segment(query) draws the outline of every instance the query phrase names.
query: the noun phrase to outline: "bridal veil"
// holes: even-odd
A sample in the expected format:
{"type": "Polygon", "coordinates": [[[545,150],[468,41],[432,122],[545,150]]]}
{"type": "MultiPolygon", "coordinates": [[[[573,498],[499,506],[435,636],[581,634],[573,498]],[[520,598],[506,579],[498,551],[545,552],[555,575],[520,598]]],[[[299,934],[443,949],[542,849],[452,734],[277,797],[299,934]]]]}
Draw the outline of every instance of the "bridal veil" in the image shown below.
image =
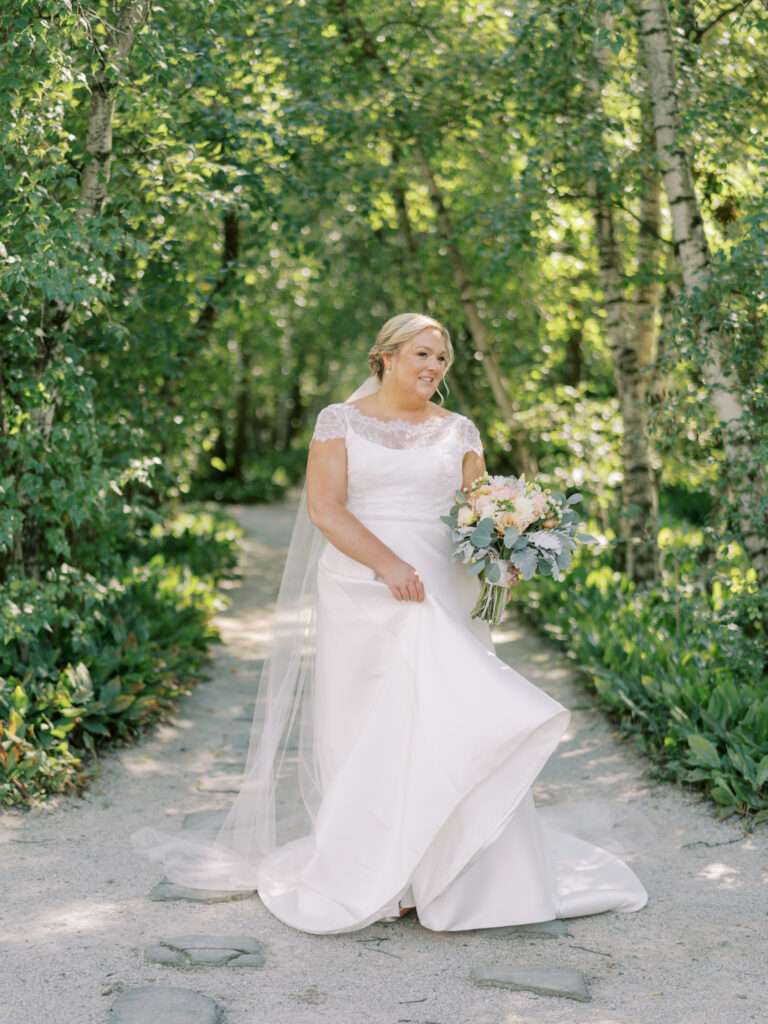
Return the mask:
{"type": "MultiPolygon", "coordinates": [[[[317,567],[326,539],[309,517],[305,481],[301,490],[273,616],[269,652],[263,664],[255,691],[255,704],[241,785],[222,824],[214,829],[202,827],[172,833],[144,826],[129,837],[136,851],[164,865],[167,880],[192,888],[227,891],[256,889],[260,862],[277,847],[311,831],[322,796],[313,730],[312,707],[315,649],[315,606],[317,567]]],[[[379,390],[379,378],[372,374],[344,400],[351,402],[379,390]]]]}

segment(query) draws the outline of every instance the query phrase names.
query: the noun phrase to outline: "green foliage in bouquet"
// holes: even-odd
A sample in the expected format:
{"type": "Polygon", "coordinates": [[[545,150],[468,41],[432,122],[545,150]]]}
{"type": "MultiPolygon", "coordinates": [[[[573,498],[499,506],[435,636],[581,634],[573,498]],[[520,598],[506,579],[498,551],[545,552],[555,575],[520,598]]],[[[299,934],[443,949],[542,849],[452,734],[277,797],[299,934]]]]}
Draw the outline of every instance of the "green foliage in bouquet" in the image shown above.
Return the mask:
{"type": "Polygon", "coordinates": [[[660,530],[664,569],[661,584],[640,589],[609,565],[609,545],[598,558],[576,556],[566,588],[542,577],[532,581],[520,595],[513,591],[511,600],[537,627],[563,643],[569,656],[583,669],[601,701],[625,730],[652,756],[657,777],[701,788],[716,805],[720,816],[743,815],[748,827],[768,819],[768,684],[764,634],[761,623],[761,597],[754,575],[736,544],[720,545],[711,536],[704,544],[704,531],[660,530]],[[714,559],[707,564],[706,553],[714,548],[714,559]]]}

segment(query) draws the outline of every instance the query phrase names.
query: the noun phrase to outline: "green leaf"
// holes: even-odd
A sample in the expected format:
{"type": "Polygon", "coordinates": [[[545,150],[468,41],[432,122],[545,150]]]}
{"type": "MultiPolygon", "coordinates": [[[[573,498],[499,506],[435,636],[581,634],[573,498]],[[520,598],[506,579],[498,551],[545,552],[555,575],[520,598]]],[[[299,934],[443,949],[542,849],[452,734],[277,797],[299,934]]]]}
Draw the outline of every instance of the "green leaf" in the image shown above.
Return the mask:
{"type": "Polygon", "coordinates": [[[82,723],[83,727],[87,732],[105,736],[109,736],[110,734],[108,729],[100,719],[92,718],[94,719],[84,719],[82,723]]]}
{"type": "Polygon", "coordinates": [[[716,785],[710,791],[711,797],[719,804],[725,807],[733,807],[736,802],[734,795],[727,787],[720,785],[716,785]]]}
{"type": "Polygon", "coordinates": [[[495,562],[488,567],[486,574],[486,578],[491,582],[498,582],[501,577],[501,572],[499,564],[495,562]]]}
{"type": "Polygon", "coordinates": [[[136,698],[130,694],[122,693],[115,698],[109,705],[109,710],[110,714],[123,711],[131,705],[136,698]]]}
{"type": "Polygon", "coordinates": [[[720,768],[720,756],[714,744],[707,738],[699,734],[693,734],[687,737],[687,742],[696,762],[705,765],[715,768],[720,768]]]}
{"type": "Polygon", "coordinates": [[[17,685],[13,691],[13,702],[15,707],[22,716],[29,705],[29,698],[21,685],[17,685]]]}
{"type": "Polygon", "coordinates": [[[105,705],[109,705],[113,701],[122,693],[122,681],[118,678],[113,678],[104,686],[99,690],[99,698],[105,705]]]}
{"type": "Polygon", "coordinates": [[[483,518],[469,535],[470,542],[477,548],[485,548],[489,545],[494,527],[494,522],[490,517],[483,518]]]}
{"type": "Polygon", "coordinates": [[[510,547],[517,541],[520,536],[520,532],[513,526],[511,526],[506,528],[503,541],[505,547],[510,547]]]}
{"type": "Polygon", "coordinates": [[[513,551],[510,554],[510,560],[521,572],[525,580],[531,579],[536,571],[538,560],[535,552],[530,549],[519,551],[513,551]]]}

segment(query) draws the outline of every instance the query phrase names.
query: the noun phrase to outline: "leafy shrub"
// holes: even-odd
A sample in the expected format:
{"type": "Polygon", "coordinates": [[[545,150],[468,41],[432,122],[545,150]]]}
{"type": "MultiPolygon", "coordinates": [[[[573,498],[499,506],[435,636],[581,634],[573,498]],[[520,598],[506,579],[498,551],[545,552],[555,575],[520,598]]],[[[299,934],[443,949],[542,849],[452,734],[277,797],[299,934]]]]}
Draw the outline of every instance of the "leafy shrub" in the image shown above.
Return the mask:
{"type": "Polygon", "coordinates": [[[580,550],[564,583],[538,577],[513,592],[515,605],[541,629],[564,644],[568,654],[584,670],[599,698],[627,733],[633,735],[655,759],[657,776],[699,787],[718,805],[720,817],[737,813],[745,816],[749,825],[768,819],[768,685],[762,617],[765,597],[756,587],[754,571],[747,568],[736,544],[716,546],[703,530],[686,534],[666,528],[659,533],[665,565],[661,584],[640,589],[608,564],[608,550],[596,556],[580,550]],[[715,551],[710,564],[699,556],[715,551]]]}
{"type": "Polygon", "coordinates": [[[250,463],[247,467],[242,480],[223,472],[226,468],[220,460],[212,460],[210,469],[220,468],[221,472],[193,478],[190,485],[189,497],[195,500],[229,503],[267,503],[282,499],[290,487],[300,481],[305,470],[307,456],[306,449],[261,455],[257,462],[250,463]]]}
{"type": "Polygon", "coordinates": [[[148,561],[131,560],[122,576],[103,581],[68,565],[48,572],[43,582],[12,577],[0,594],[0,801],[4,804],[31,803],[49,793],[82,788],[88,778],[89,761],[109,741],[134,739],[144,726],[171,709],[176,699],[199,677],[210,644],[219,638],[209,621],[222,603],[215,590],[218,579],[235,564],[237,526],[221,513],[183,511],[159,529],[155,527],[147,545],[148,561]]]}

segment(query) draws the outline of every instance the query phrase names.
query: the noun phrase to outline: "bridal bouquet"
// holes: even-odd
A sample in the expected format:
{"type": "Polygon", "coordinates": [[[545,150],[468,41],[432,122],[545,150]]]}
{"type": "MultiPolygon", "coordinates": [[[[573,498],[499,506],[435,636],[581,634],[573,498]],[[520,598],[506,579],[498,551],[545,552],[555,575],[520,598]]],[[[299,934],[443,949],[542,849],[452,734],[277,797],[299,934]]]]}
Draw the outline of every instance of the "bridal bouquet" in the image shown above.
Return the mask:
{"type": "Polygon", "coordinates": [[[582,499],[578,492],[566,498],[525,480],[524,473],[521,478],[485,475],[475,480],[469,488],[455,492],[455,501],[448,514],[439,518],[452,528],[452,538],[455,544],[454,557],[459,558],[482,580],[481,592],[471,615],[497,625],[508,601],[511,587],[521,578],[528,580],[538,573],[561,580],[563,571],[569,567],[576,543],[595,541],[594,537],[577,531],[581,521],[572,506],[582,499]]]}

